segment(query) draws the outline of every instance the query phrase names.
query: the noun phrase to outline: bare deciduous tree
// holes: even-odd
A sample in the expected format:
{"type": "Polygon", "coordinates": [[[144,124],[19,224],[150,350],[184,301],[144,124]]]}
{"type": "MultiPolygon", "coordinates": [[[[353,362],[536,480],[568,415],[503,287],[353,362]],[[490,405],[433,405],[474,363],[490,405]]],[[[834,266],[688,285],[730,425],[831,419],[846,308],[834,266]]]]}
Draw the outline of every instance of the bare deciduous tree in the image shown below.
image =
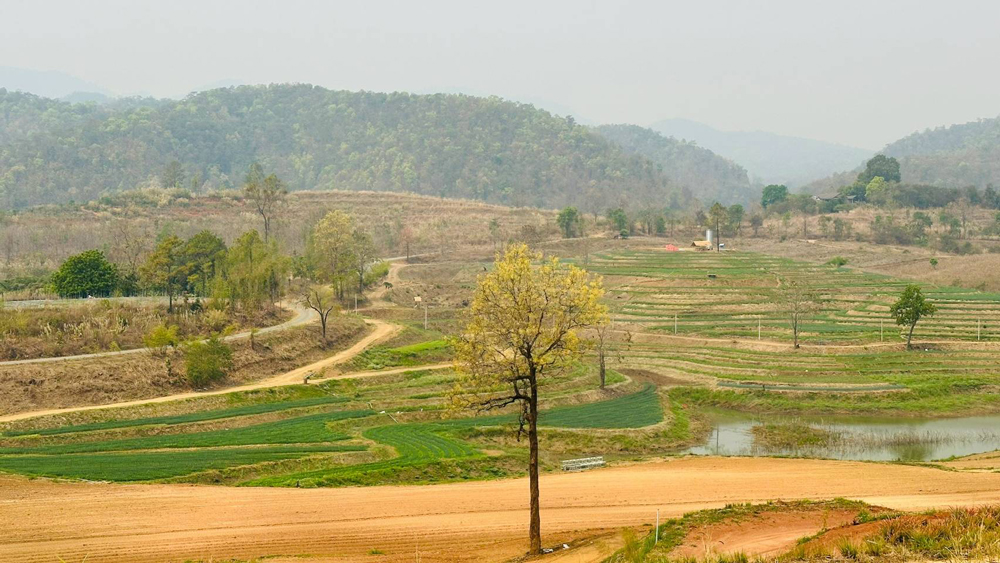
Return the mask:
{"type": "Polygon", "coordinates": [[[328,321],[330,314],[337,310],[337,303],[336,296],[333,290],[327,286],[313,286],[306,289],[302,299],[304,305],[317,312],[320,318],[321,334],[324,344],[327,344],[327,333],[328,321]]]}

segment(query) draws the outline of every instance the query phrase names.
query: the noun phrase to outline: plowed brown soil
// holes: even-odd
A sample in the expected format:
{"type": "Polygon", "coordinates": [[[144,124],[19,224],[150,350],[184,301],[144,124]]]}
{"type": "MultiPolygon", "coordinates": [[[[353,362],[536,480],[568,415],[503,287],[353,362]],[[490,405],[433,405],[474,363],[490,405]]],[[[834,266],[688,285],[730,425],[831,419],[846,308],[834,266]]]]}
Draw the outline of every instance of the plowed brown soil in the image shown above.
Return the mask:
{"type": "MultiPolygon", "coordinates": [[[[418,553],[421,562],[505,561],[526,551],[527,482],[523,479],[438,485],[331,489],[277,489],[166,485],[125,485],[65,483],[0,476],[0,562],[69,562],[223,560],[252,557],[310,555],[310,561],[415,561],[418,553]]],[[[653,522],[658,507],[663,518],[735,502],[758,502],[774,499],[857,498],[899,510],[1000,503],[1000,474],[951,472],[922,467],[832,461],[753,458],[686,458],[576,473],[543,475],[541,483],[544,544],[552,545],[653,522]]]]}

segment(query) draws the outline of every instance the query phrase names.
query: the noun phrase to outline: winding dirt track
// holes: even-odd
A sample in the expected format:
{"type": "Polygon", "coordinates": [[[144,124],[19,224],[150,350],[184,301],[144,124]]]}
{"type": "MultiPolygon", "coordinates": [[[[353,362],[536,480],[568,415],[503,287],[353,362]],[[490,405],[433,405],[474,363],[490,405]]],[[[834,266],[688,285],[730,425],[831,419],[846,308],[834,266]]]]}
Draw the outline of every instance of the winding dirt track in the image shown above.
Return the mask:
{"type": "MultiPolygon", "coordinates": [[[[59,557],[70,562],[213,560],[265,556],[311,555],[310,561],[415,561],[418,550],[422,562],[503,561],[525,552],[527,483],[524,479],[418,486],[324,489],[233,488],[175,485],[125,485],[65,483],[0,476],[0,561],[52,563],[59,557]],[[373,548],[385,553],[381,558],[370,557],[373,548]]],[[[543,535],[547,546],[607,533],[621,527],[652,523],[658,507],[663,518],[731,503],[782,499],[850,497],[898,509],[913,510],[1000,502],[1000,474],[949,472],[922,467],[852,462],[756,458],[684,458],[570,474],[551,474],[541,477],[543,535]]],[[[571,551],[562,553],[559,560],[589,561],[586,546],[576,558],[571,551]]]]}
{"type": "MultiPolygon", "coordinates": [[[[0,366],[8,366],[32,364],[66,362],[136,354],[148,351],[145,347],[122,350],[73,355],[0,361],[0,366]]],[[[295,311],[295,316],[287,321],[279,324],[260,328],[256,330],[256,334],[260,335],[283,330],[312,323],[318,319],[318,315],[312,310],[293,302],[281,304],[295,311]]],[[[223,341],[231,341],[249,338],[252,332],[248,330],[223,337],[223,341]]],[[[64,306],[72,301],[58,301],[62,304],[56,306],[64,306]]],[[[144,301],[155,301],[158,299],[141,298],[144,301]]],[[[118,300],[130,300],[139,298],[118,298],[118,300]]],[[[32,308],[23,305],[15,308],[32,308]]]]}
{"type": "MultiPolygon", "coordinates": [[[[146,399],[107,404],[31,411],[0,416],[0,423],[50,415],[117,407],[125,407],[215,395],[302,383],[305,376],[331,366],[346,362],[370,346],[394,336],[403,328],[399,325],[373,319],[366,319],[366,323],[374,326],[374,330],[350,347],[324,359],[251,384],[208,391],[193,391],[146,399]]],[[[378,375],[375,373],[361,373],[353,376],[378,375]]],[[[406,368],[412,370],[418,368],[406,368]]]]}

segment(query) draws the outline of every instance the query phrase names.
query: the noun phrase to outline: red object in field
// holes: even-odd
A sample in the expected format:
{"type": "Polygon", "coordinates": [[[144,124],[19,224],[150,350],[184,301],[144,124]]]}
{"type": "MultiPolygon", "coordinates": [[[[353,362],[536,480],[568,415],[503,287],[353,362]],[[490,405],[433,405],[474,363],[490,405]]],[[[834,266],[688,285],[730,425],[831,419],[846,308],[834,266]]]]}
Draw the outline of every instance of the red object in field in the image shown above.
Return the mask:
{"type": "Polygon", "coordinates": [[[679,249],[677,246],[670,244],[665,245],[665,250],[670,252],[679,251],[679,249]]]}

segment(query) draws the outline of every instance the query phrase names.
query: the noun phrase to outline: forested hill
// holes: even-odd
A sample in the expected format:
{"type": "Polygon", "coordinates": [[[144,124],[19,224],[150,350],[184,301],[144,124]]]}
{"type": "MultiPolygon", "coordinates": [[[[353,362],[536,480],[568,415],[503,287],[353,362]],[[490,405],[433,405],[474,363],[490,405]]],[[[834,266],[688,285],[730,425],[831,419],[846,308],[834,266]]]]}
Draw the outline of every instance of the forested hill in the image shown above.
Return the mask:
{"type": "MultiPolygon", "coordinates": [[[[908,184],[954,188],[974,186],[982,189],[991,184],[995,187],[1000,186],[1000,117],[917,132],[887,145],[880,153],[898,159],[900,166],[901,182],[908,184]]],[[[806,193],[834,195],[840,187],[852,183],[863,167],[858,167],[811,183],[801,190],[806,193]]]]}
{"type": "Polygon", "coordinates": [[[516,205],[559,207],[572,203],[594,213],[627,202],[686,205],[679,186],[648,159],[627,153],[587,128],[533,107],[500,99],[452,95],[421,95],[336,91],[307,85],[272,85],[218,89],[194,94],[180,101],[131,99],[104,104],[70,104],[0,89],[0,206],[8,208],[94,199],[106,193],[150,185],[182,186],[196,191],[239,186],[250,162],[257,161],[284,180],[291,189],[329,189],[398,191],[516,205]]]}
{"type": "Polygon", "coordinates": [[[759,194],[752,189],[746,169],[706,149],[691,143],[664,136],[654,130],[633,125],[601,125],[595,128],[598,133],[623,148],[626,152],[643,156],[657,164],[672,181],[691,192],[693,196],[706,204],[718,201],[728,204],[735,203],[748,204],[759,199],[759,194]]]}
{"type": "Polygon", "coordinates": [[[928,130],[910,135],[888,145],[882,153],[898,158],[899,162],[903,182],[935,185],[949,187],[961,187],[973,185],[983,188],[988,184],[1000,185],[1000,117],[928,130]]]}

